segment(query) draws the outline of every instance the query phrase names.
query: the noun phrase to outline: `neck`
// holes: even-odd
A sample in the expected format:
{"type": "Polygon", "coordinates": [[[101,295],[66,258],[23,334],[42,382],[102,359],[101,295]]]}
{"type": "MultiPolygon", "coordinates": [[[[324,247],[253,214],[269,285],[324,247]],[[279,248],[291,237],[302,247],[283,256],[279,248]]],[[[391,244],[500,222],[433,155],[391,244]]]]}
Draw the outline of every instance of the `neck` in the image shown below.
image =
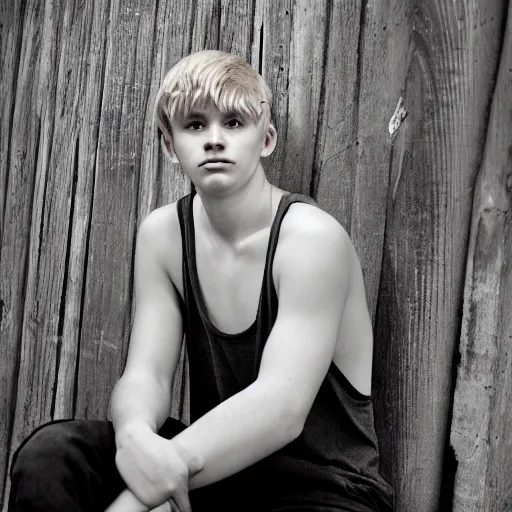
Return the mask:
{"type": "Polygon", "coordinates": [[[205,231],[211,231],[215,238],[230,245],[235,245],[258,231],[270,226],[273,216],[272,210],[275,203],[273,199],[273,187],[266,178],[262,169],[251,180],[240,189],[221,195],[212,196],[197,188],[197,194],[200,199],[199,211],[205,231]]]}

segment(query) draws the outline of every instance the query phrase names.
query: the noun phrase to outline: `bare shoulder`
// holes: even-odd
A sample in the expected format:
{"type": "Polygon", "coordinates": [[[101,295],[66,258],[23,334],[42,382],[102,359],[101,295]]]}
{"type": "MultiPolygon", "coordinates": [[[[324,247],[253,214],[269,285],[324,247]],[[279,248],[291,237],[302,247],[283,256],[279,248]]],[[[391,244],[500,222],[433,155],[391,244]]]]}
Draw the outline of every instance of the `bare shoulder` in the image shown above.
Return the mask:
{"type": "Polygon", "coordinates": [[[278,247],[274,261],[277,268],[285,268],[297,261],[306,260],[306,264],[314,261],[316,266],[324,267],[326,271],[341,272],[349,278],[351,269],[357,262],[357,255],[349,235],[341,224],[333,217],[319,207],[304,203],[293,203],[284,218],[281,227],[278,247]]]}
{"type": "Polygon", "coordinates": [[[342,238],[346,243],[351,243],[348,234],[341,224],[333,217],[328,213],[319,207],[310,204],[297,202],[290,205],[289,210],[283,219],[281,231],[285,235],[296,234],[300,236],[317,233],[323,236],[342,238]]]}
{"type": "Polygon", "coordinates": [[[155,209],[149,213],[149,215],[144,218],[139,228],[139,231],[144,231],[148,236],[155,237],[159,235],[166,234],[166,238],[170,235],[172,235],[176,230],[179,235],[179,223],[177,209],[177,202],[174,202],[155,209]]]}
{"type": "Polygon", "coordinates": [[[176,276],[176,269],[181,268],[181,233],[177,209],[177,201],[154,209],[148,216],[144,218],[139,227],[138,234],[138,242],[149,245],[158,260],[165,268],[174,283],[176,276]]]}

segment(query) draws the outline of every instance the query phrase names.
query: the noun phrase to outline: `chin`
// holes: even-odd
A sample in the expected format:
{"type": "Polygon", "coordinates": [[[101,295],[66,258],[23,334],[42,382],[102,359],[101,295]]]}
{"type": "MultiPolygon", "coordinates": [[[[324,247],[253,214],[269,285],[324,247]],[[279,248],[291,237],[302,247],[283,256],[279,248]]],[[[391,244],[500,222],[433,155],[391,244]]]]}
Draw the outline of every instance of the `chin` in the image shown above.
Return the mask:
{"type": "Polygon", "coordinates": [[[216,196],[221,197],[225,195],[225,193],[233,189],[236,184],[231,176],[226,176],[226,174],[222,172],[217,172],[210,175],[204,176],[199,179],[193,180],[194,186],[200,191],[210,196],[216,196]]]}

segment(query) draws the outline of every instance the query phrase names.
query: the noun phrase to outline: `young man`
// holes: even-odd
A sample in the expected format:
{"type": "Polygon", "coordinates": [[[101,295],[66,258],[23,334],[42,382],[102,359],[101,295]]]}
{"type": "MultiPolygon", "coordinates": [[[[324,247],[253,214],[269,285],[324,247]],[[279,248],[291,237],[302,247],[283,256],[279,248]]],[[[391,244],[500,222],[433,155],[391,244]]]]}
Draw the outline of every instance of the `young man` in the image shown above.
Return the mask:
{"type": "Polygon", "coordinates": [[[38,431],[20,450],[12,472],[11,510],[100,510],[110,503],[108,512],[170,511],[172,505],[181,511],[392,511],[392,491],[378,473],[378,452],[371,401],[372,331],[360,265],[351,241],[342,227],[307,196],[286,193],[267,182],[260,159],[271,154],[276,144],[276,130],[270,121],[271,93],[262,78],[243,59],[216,51],[203,51],[183,59],[168,73],[157,97],[156,114],[166,151],[195,185],[193,193],[150,214],[139,227],[135,263],[135,315],[126,368],[113,393],[111,410],[113,427],[105,422],[69,422],[53,424],[38,431]],[[187,427],[167,418],[170,409],[171,387],[185,333],[190,369],[191,426],[187,427]],[[55,470],[61,479],[47,478],[43,485],[36,461],[64,451],[67,467],[55,470]],[[37,495],[59,495],[50,508],[36,508],[37,495]]]}

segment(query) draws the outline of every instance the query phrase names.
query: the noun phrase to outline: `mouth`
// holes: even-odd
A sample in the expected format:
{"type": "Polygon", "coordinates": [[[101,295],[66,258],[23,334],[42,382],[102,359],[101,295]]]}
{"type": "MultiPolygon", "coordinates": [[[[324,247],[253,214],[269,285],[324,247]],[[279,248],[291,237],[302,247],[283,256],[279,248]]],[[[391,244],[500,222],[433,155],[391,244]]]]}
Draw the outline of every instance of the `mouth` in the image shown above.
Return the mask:
{"type": "Polygon", "coordinates": [[[222,166],[222,164],[234,164],[234,162],[230,160],[221,158],[212,158],[204,161],[199,164],[199,167],[207,166],[209,167],[213,167],[222,166]]]}

